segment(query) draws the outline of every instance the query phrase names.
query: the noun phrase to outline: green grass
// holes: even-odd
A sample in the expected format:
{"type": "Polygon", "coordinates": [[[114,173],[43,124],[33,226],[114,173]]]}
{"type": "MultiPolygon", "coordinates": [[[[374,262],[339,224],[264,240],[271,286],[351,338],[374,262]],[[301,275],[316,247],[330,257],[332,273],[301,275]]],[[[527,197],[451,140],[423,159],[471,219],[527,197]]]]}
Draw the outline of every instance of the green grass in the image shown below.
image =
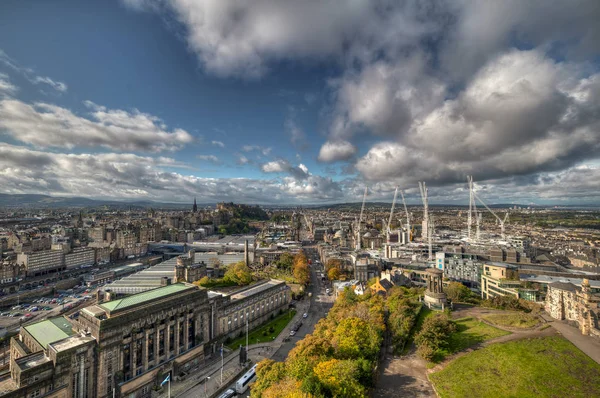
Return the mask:
{"type": "Polygon", "coordinates": [[[560,397],[600,397],[600,366],[563,337],[545,337],[528,339],[496,344],[474,351],[455,360],[442,370],[430,375],[431,380],[441,397],[517,397],[521,398],[560,397]]]}
{"type": "MultiPolygon", "coordinates": [[[[271,341],[276,338],[296,314],[296,310],[291,310],[289,311],[277,316],[272,320],[265,324],[248,332],[248,344],[251,345],[260,342],[266,342],[271,341]],[[271,334],[268,329],[272,326],[274,330],[271,334]],[[266,331],[266,335],[262,334],[266,331]]],[[[246,345],[246,337],[244,332],[243,336],[226,345],[232,349],[236,349],[241,345],[246,345]]]]}
{"type": "Polygon", "coordinates": [[[484,315],[483,319],[495,325],[500,326],[516,328],[530,328],[534,327],[539,324],[539,319],[531,314],[518,312],[520,313],[493,314],[491,315],[484,315]]]}
{"type": "Polygon", "coordinates": [[[502,330],[486,324],[474,318],[469,317],[456,320],[457,328],[456,332],[451,335],[450,338],[449,353],[455,353],[479,343],[502,336],[510,334],[510,332],[502,330]]]}
{"type": "Polygon", "coordinates": [[[436,353],[433,362],[438,363],[442,361],[448,356],[488,340],[507,335],[512,333],[488,325],[474,318],[468,317],[454,320],[457,328],[455,332],[450,335],[448,348],[440,350],[436,353]]]}

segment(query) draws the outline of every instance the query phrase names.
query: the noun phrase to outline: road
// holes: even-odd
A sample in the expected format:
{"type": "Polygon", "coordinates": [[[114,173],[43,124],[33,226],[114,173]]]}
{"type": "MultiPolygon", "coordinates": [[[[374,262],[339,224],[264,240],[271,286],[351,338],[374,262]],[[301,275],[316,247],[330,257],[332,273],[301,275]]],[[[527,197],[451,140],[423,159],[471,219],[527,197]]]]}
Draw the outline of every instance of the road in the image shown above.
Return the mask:
{"type": "MultiPolygon", "coordinates": [[[[283,342],[270,358],[276,361],[284,361],[297,342],[302,339],[308,334],[313,333],[316,323],[325,316],[333,305],[334,297],[330,296],[325,293],[326,286],[316,274],[322,270],[322,265],[315,264],[318,259],[318,255],[314,246],[310,246],[304,248],[308,258],[312,260],[311,271],[311,282],[307,289],[308,292],[312,293],[312,297],[299,301],[297,305],[297,309],[299,314],[306,312],[309,316],[303,320],[303,324],[294,337],[289,337],[289,341],[283,342]]],[[[294,323],[290,321],[290,325],[281,333],[289,333],[289,327],[294,323]]],[[[243,397],[249,397],[249,389],[247,392],[238,396],[243,397]]],[[[204,390],[199,388],[196,392],[202,396],[204,390]]],[[[251,349],[250,354],[251,359],[256,363],[254,356],[251,349]]],[[[261,349],[261,353],[268,357],[269,353],[261,349]]],[[[228,386],[228,388],[235,388],[235,381],[228,386]]],[[[208,384],[206,389],[210,389],[210,384],[208,384]]],[[[254,354],[259,356],[260,360],[260,354],[254,354]]]]}

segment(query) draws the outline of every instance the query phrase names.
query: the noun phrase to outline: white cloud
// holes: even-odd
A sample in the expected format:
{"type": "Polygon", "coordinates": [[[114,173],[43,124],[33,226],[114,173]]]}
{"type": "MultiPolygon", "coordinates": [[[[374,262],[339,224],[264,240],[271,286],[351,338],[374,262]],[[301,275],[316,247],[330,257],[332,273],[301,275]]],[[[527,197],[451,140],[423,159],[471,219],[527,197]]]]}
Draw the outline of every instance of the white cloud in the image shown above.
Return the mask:
{"type": "Polygon", "coordinates": [[[247,152],[257,151],[261,153],[265,156],[267,156],[271,153],[272,149],[271,147],[266,147],[255,145],[245,145],[242,147],[242,151],[247,152]]]}
{"type": "Polygon", "coordinates": [[[55,81],[48,77],[37,76],[31,81],[35,84],[39,84],[41,83],[46,84],[50,86],[56,90],[62,93],[66,92],[67,90],[67,85],[64,83],[59,81],[55,81]]]}
{"type": "Polygon", "coordinates": [[[286,162],[280,161],[273,161],[262,165],[261,170],[266,173],[273,173],[282,172],[288,169],[289,169],[290,165],[286,162]]]}
{"type": "Polygon", "coordinates": [[[130,112],[117,109],[111,110],[86,100],[86,105],[91,109],[90,118],[81,117],[64,108],[46,103],[28,104],[18,100],[5,99],[0,102],[0,127],[9,135],[19,141],[41,147],[103,147],[121,151],[144,151],[155,152],[176,150],[193,141],[193,137],[183,129],[167,130],[163,122],[155,116],[135,110],[130,112]]]}
{"type": "Polygon", "coordinates": [[[0,62],[11,69],[19,73],[24,76],[27,80],[33,84],[46,84],[48,85],[60,93],[63,93],[67,91],[67,85],[63,82],[57,81],[46,76],[37,75],[33,69],[24,67],[20,65],[17,61],[8,56],[4,51],[0,49],[0,62]]]}
{"type": "Polygon", "coordinates": [[[8,75],[1,73],[0,74],[0,96],[11,96],[15,94],[17,92],[18,88],[10,82],[8,75]]]}
{"type": "Polygon", "coordinates": [[[290,140],[293,146],[301,150],[307,149],[308,145],[306,134],[304,132],[292,117],[288,117],[284,123],[284,127],[290,137],[290,140]]]}
{"type": "Polygon", "coordinates": [[[240,155],[238,157],[237,164],[239,165],[243,165],[247,164],[251,162],[246,156],[240,155]]]}
{"type": "Polygon", "coordinates": [[[347,160],[354,156],[357,151],[356,147],[347,141],[340,140],[338,141],[328,141],[324,144],[322,146],[319,153],[318,158],[319,161],[328,163],[343,160],[347,160]]]}
{"type": "Polygon", "coordinates": [[[225,146],[225,144],[223,142],[214,140],[210,143],[212,143],[212,145],[220,147],[220,148],[224,148],[225,146]]]}
{"type": "Polygon", "coordinates": [[[44,192],[53,195],[124,199],[144,199],[164,201],[182,201],[195,196],[202,201],[212,201],[231,200],[248,203],[297,203],[339,199],[342,195],[341,187],[335,182],[315,175],[300,181],[290,175],[279,179],[209,178],[164,171],[164,168],[176,168],[184,166],[172,158],[160,157],[147,157],[124,153],[84,154],[56,154],[0,143],[0,184],[3,188],[3,192],[15,194],[44,192]],[[176,198],[172,195],[177,192],[176,198]]]}
{"type": "Polygon", "coordinates": [[[201,160],[207,161],[217,164],[221,163],[217,156],[213,155],[198,155],[195,157],[201,160]]]}

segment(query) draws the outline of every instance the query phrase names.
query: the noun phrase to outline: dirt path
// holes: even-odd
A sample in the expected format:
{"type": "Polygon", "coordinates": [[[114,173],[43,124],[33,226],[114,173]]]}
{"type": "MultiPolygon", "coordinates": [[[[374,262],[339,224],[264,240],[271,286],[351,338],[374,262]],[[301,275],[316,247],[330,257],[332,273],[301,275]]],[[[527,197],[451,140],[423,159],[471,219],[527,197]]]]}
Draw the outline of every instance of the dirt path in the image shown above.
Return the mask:
{"type": "Polygon", "coordinates": [[[421,398],[430,397],[437,397],[427,377],[426,363],[416,355],[414,347],[409,354],[401,357],[391,356],[387,356],[382,364],[377,387],[370,396],[374,398],[401,397],[417,397],[421,398]]]}

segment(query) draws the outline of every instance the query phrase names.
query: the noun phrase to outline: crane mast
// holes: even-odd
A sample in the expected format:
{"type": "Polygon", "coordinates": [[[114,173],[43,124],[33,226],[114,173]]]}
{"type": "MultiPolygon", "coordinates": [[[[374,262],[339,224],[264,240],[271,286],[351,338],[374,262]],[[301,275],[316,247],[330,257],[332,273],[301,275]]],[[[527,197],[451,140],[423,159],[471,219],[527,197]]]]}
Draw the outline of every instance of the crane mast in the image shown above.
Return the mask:
{"type": "Polygon", "coordinates": [[[357,250],[361,250],[361,240],[360,229],[362,221],[364,210],[368,187],[365,187],[361,209],[360,216],[358,223],[357,230],[357,250]]]}
{"type": "Polygon", "coordinates": [[[426,231],[428,246],[428,259],[430,262],[433,258],[432,251],[432,227],[429,216],[428,207],[428,190],[425,182],[419,182],[419,184],[424,210],[423,223],[423,227],[426,227],[426,231]]]}
{"type": "Polygon", "coordinates": [[[387,243],[391,243],[390,242],[391,224],[397,198],[398,191],[398,187],[396,186],[392,204],[389,219],[387,225],[386,238],[387,236],[387,243]]]}
{"type": "Polygon", "coordinates": [[[402,191],[400,191],[401,196],[405,212],[406,216],[406,230],[409,238],[408,239],[409,243],[411,239],[411,232],[410,217],[408,212],[406,203],[405,198],[402,191]]]}

